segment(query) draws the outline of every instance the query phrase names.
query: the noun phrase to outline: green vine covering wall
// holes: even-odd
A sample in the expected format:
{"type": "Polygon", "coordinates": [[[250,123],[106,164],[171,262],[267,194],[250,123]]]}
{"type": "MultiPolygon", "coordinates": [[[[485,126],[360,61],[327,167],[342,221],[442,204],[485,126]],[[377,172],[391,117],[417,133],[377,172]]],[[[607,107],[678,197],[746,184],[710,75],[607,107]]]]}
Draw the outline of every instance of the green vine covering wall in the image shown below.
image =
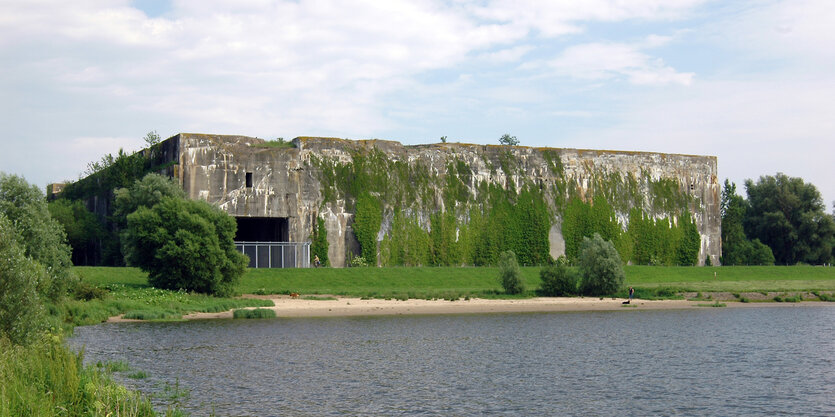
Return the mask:
{"type": "Polygon", "coordinates": [[[329,244],[327,238],[327,230],[325,226],[325,221],[320,216],[316,221],[316,229],[311,237],[310,256],[311,263],[317,255],[322,266],[323,265],[328,265],[328,254],[329,244]]]}
{"type": "Polygon", "coordinates": [[[642,264],[652,263],[671,265],[695,263],[700,249],[699,233],[689,214],[692,198],[681,190],[676,180],[664,178],[654,181],[646,172],[639,175],[599,172],[587,167],[593,173],[584,190],[576,180],[567,178],[559,150],[539,150],[552,179],[549,183],[535,182],[526,173],[526,166],[509,149],[501,148],[488,155],[481,153],[475,161],[490,172],[492,181],[476,178],[477,170],[455,153],[444,154],[446,161],[431,168],[419,157],[407,163],[391,157],[374,147],[350,149],[351,161],[345,162],[312,153],[309,160],[322,185],[323,204],[344,200],[346,210],[356,213],[352,227],[361,249],[361,255],[370,265],[495,265],[501,252],[513,249],[522,265],[537,265],[551,262],[549,234],[552,225],[560,219],[567,257],[575,259],[583,238],[597,233],[613,242],[624,260],[642,264]],[[382,228],[382,241],[376,241],[382,228]]]}

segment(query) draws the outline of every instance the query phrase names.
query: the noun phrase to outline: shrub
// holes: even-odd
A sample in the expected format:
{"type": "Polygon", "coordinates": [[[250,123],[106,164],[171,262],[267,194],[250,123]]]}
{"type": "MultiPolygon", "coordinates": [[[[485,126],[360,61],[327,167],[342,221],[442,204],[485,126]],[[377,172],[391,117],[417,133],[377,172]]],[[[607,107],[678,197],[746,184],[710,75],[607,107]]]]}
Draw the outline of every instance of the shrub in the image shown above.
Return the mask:
{"type": "Polygon", "coordinates": [[[545,266],[540,271],[540,276],[542,283],[539,291],[546,296],[564,296],[576,294],[577,290],[578,278],[576,272],[570,269],[568,265],[565,257],[560,257],[557,261],[555,265],[545,266]]]}
{"type": "Polygon", "coordinates": [[[149,274],[148,282],[156,288],[191,291],[219,295],[231,295],[236,282],[245,271],[248,262],[247,257],[235,250],[233,239],[236,231],[236,222],[228,214],[204,202],[165,196],[160,202],[151,208],[141,207],[128,216],[127,241],[127,260],[149,274]]]}
{"type": "MultiPolygon", "coordinates": [[[[36,281],[37,289],[39,295],[55,300],[66,294],[66,290],[74,278],[70,271],[71,263],[71,249],[66,243],[66,234],[61,224],[51,217],[45,198],[38,187],[29,184],[22,177],[0,173],[0,211],[9,221],[19,238],[18,242],[25,255],[42,266],[47,273],[36,281]]],[[[1,239],[5,239],[5,233],[1,239]]]]}
{"type": "Polygon", "coordinates": [[[241,318],[243,319],[266,318],[275,318],[276,314],[274,310],[257,308],[258,309],[238,309],[233,311],[233,318],[237,319],[241,318]]]}
{"type": "Polygon", "coordinates": [[[524,292],[524,284],[522,280],[520,269],[513,251],[505,251],[500,254],[499,265],[499,277],[501,285],[507,294],[518,294],[524,292]]]}
{"type": "Polygon", "coordinates": [[[620,256],[611,242],[605,240],[595,233],[591,239],[584,237],[579,259],[579,267],[581,278],[580,289],[583,294],[590,295],[605,295],[615,293],[622,285],[625,277],[620,256]]]}
{"type": "Polygon", "coordinates": [[[24,255],[23,247],[18,242],[19,237],[13,228],[11,222],[0,212],[0,271],[0,339],[6,338],[13,343],[22,345],[30,343],[44,326],[44,316],[43,307],[37,292],[37,283],[46,277],[46,271],[41,265],[24,255]]]}

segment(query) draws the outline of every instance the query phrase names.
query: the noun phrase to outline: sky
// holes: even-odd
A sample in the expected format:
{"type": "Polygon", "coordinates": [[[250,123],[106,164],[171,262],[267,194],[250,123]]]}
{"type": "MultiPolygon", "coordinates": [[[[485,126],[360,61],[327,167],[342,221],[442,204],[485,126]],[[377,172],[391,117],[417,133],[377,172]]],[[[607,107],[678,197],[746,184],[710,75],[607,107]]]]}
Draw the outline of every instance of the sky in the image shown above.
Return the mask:
{"type": "Polygon", "coordinates": [[[729,178],[745,196],[744,180],[781,172],[816,185],[829,213],[835,200],[835,3],[830,0],[756,1],[648,0],[447,0],[443,1],[213,0],[1,0],[0,19],[0,171],[20,175],[36,186],[78,179],[88,164],[120,149],[130,152],[143,148],[145,134],[154,130],[164,139],[180,132],[248,135],[268,139],[308,136],[394,140],[406,144],[438,143],[443,135],[451,142],[495,144],[504,133],[516,136],[522,145],[567,148],[629,150],[718,156],[719,181],[729,178]]]}

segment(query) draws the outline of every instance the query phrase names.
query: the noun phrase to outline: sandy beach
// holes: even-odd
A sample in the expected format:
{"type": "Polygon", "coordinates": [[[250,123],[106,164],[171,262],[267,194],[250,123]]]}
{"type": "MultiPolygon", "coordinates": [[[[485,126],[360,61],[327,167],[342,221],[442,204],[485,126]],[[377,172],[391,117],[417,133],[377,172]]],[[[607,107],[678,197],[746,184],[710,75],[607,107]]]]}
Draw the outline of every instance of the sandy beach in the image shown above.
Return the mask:
{"type": "MultiPolygon", "coordinates": [[[[260,298],[271,299],[276,306],[263,308],[275,310],[277,317],[332,317],[394,315],[463,314],[506,313],[618,311],[631,311],[673,309],[700,309],[709,308],[710,301],[664,300],[633,300],[631,304],[622,304],[626,299],[616,298],[571,297],[573,298],[547,297],[515,300],[501,299],[475,299],[454,301],[413,299],[401,301],[395,300],[348,298],[338,298],[334,300],[314,300],[284,296],[265,296],[260,298]]],[[[774,307],[789,308],[801,306],[824,306],[832,304],[819,302],[781,303],[746,303],[730,301],[720,301],[728,308],[774,307]]],[[[196,313],[184,315],[184,319],[232,318],[232,311],[215,313],[196,313]]],[[[120,321],[117,317],[111,321],[120,321]]]]}

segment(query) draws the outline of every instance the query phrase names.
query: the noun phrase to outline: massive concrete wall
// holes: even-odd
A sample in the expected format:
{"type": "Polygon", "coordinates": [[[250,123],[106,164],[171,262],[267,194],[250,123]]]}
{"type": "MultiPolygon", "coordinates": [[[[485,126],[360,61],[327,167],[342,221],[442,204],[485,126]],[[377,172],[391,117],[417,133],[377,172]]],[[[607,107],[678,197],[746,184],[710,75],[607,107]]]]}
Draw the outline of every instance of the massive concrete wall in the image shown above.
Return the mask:
{"type": "MultiPolygon", "coordinates": [[[[308,241],[318,216],[325,219],[330,247],[328,255],[333,266],[344,266],[346,252],[359,253],[351,230],[353,205],[340,194],[326,202],[322,174],[315,162],[325,160],[338,164],[349,164],[357,153],[379,150],[390,160],[425,166],[432,175],[444,177],[451,161],[463,161],[472,172],[466,185],[473,199],[478,200],[478,184],[486,182],[519,189],[524,184],[537,184],[550,204],[564,197],[559,190],[568,186],[571,195],[586,199],[597,193],[607,194],[625,225],[629,209],[637,206],[645,213],[658,217],[668,216],[672,208],[653,194],[653,184],[663,181],[674,184],[679,194],[688,196],[682,202],[693,215],[701,237],[700,264],[709,256],[713,265],[718,264],[721,251],[720,242],[719,188],[716,157],[635,152],[495,146],[491,145],[447,144],[404,146],[398,142],[374,140],[358,141],[324,138],[296,138],[294,148],[268,147],[263,140],[249,137],[193,134],[180,134],[171,139],[179,142],[179,165],[175,171],[189,197],[214,203],[234,216],[269,217],[285,217],[289,219],[290,241],[308,241]],[[247,187],[247,173],[251,174],[252,185],[247,187]],[[515,161],[510,168],[507,160],[515,161]]],[[[555,209],[550,234],[551,255],[556,257],[564,252],[559,211],[555,209]]],[[[434,201],[405,202],[406,207],[414,203],[413,214],[426,217],[428,210],[447,210],[438,191],[434,201]]]]}

